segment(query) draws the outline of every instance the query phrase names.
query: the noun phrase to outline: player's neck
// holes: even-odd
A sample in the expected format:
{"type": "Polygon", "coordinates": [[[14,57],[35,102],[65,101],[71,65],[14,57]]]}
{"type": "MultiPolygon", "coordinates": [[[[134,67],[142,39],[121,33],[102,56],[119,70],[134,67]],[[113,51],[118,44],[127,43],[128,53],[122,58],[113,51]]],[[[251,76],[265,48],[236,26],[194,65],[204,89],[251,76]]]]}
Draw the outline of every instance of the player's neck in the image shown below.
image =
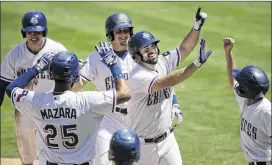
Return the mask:
{"type": "Polygon", "coordinates": [[[260,101],[262,99],[247,99],[246,102],[247,106],[254,104],[260,101]]]}
{"type": "Polygon", "coordinates": [[[71,82],[68,82],[55,80],[55,87],[53,93],[56,94],[61,94],[66,91],[69,90],[71,90],[71,82]]]}
{"type": "Polygon", "coordinates": [[[149,69],[150,70],[155,71],[155,65],[154,64],[150,64],[140,61],[139,64],[145,68],[149,69]]]}

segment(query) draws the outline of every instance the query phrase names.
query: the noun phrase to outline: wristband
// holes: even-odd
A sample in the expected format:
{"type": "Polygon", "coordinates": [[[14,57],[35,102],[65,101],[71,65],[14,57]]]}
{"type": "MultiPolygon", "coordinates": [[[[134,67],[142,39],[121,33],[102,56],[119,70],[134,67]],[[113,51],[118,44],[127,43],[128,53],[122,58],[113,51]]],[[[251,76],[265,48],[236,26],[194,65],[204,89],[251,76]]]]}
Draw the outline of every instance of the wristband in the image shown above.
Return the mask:
{"type": "Polygon", "coordinates": [[[115,80],[124,79],[124,77],[121,71],[120,70],[119,66],[116,64],[114,64],[110,66],[110,68],[112,75],[115,80]]]}

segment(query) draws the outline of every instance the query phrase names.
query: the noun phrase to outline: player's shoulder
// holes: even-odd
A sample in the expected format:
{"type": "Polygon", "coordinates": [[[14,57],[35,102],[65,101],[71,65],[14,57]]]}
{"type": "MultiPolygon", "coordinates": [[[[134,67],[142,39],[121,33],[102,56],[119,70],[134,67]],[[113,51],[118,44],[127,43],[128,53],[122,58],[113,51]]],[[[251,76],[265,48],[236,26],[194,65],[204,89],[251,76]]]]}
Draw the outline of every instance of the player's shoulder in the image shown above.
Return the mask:
{"type": "Polygon", "coordinates": [[[88,56],[89,60],[93,60],[91,61],[96,60],[94,61],[102,59],[98,52],[96,51],[92,51],[91,54],[90,52],[88,56]]]}
{"type": "Polygon", "coordinates": [[[154,74],[152,73],[154,72],[150,71],[142,66],[138,64],[132,69],[132,70],[129,74],[129,79],[127,80],[134,79],[138,79],[140,80],[145,78],[146,77],[151,76],[154,74]]]}
{"type": "Polygon", "coordinates": [[[26,48],[26,41],[24,41],[18,44],[12,49],[8,52],[6,56],[10,57],[15,58],[19,56],[21,55],[19,54],[23,54],[20,52],[24,52],[26,48]]]}
{"type": "Polygon", "coordinates": [[[49,38],[46,38],[46,43],[48,47],[52,49],[56,49],[60,51],[66,51],[67,50],[63,44],[59,42],[49,38]]]}
{"type": "Polygon", "coordinates": [[[271,116],[271,103],[268,99],[264,97],[262,100],[261,104],[262,108],[264,111],[264,112],[269,113],[270,113],[271,116]]]}

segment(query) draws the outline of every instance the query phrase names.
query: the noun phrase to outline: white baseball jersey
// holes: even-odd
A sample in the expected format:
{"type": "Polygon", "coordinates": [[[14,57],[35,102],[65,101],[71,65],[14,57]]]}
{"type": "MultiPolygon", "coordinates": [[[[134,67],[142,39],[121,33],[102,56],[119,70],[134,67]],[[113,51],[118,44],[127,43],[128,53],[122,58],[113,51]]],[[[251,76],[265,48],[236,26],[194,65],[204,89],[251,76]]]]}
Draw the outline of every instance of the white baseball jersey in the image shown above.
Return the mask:
{"type": "Polygon", "coordinates": [[[48,161],[59,163],[74,163],[76,164],[91,161],[95,155],[95,148],[96,138],[100,123],[104,114],[115,111],[116,99],[116,90],[111,90],[103,92],[94,92],[88,91],[75,93],[71,91],[66,91],[60,95],[54,95],[51,93],[42,93],[26,90],[19,88],[15,88],[12,92],[11,96],[12,103],[14,107],[27,116],[34,122],[37,128],[37,135],[41,140],[40,146],[40,151],[46,154],[48,161]]]}
{"type": "MultiPolygon", "coordinates": [[[[1,79],[8,82],[11,82],[22,74],[26,72],[26,70],[34,66],[44,53],[49,52],[57,53],[63,51],[67,51],[67,50],[63,45],[48,38],[44,38],[46,43],[45,44],[43,48],[35,55],[28,50],[27,46],[25,41],[19,44],[6,55],[1,66],[1,79]]],[[[36,80],[35,85],[32,86],[31,90],[33,90],[39,92],[52,92],[54,88],[54,81],[50,80],[48,71],[43,71],[45,72],[42,72],[36,77],[35,82],[36,80]]]]}
{"type": "Polygon", "coordinates": [[[246,99],[241,97],[236,94],[235,88],[238,84],[238,83],[234,85],[234,92],[238,103],[240,108],[240,129],[241,145],[244,152],[245,157],[248,162],[261,161],[271,161],[271,107],[271,103],[268,99],[264,98],[258,102],[254,104],[247,106],[246,103],[246,99]]]}
{"type": "MultiPolygon", "coordinates": [[[[88,62],[80,71],[80,73],[81,77],[88,81],[92,81],[95,85],[97,90],[100,91],[110,90],[110,89],[114,88],[114,80],[111,72],[107,65],[103,62],[101,56],[95,51],[90,54],[86,60],[88,62]]],[[[101,124],[101,128],[108,128],[108,125],[115,127],[112,131],[116,132],[115,131],[123,127],[125,122],[124,115],[120,113],[108,113],[104,118],[101,124]]],[[[128,52],[122,57],[124,58],[119,58],[121,57],[117,56],[117,63],[121,71],[124,75],[126,80],[128,79],[128,73],[133,69],[136,64],[131,57],[128,52]]],[[[120,108],[124,108],[124,104],[120,105],[117,106],[120,108]]]]}
{"type": "Polygon", "coordinates": [[[129,120],[128,127],[136,132],[138,136],[146,138],[153,138],[160,135],[165,132],[171,127],[172,123],[171,117],[173,88],[166,88],[155,92],[151,92],[151,88],[157,77],[161,75],[165,75],[176,69],[179,64],[181,60],[181,56],[178,48],[167,52],[159,56],[158,62],[155,66],[155,71],[149,70],[140,65],[136,66],[129,75],[128,84],[132,96],[128,103],[128,116],[129,120]]]}

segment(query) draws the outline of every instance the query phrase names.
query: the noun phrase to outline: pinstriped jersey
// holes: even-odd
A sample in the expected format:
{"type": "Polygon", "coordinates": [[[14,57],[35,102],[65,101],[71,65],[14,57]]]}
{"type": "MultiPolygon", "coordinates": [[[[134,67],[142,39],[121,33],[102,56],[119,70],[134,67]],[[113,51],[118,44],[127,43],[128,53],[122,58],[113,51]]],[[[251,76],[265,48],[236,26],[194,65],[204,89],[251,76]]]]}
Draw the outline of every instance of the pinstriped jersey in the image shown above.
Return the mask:
{"type": "Polygon", "coordinates": [[[171,116],[172,104],[173,88],[166,88],[158,91],[152,92],[151,91],[152,86],[158,76],[165,75],[175,70],[179,64],[181,60],[180,52],[178,48],[167,52],[159,56],[157,64],[155,66],[155,71],[149,70],[138,64],[132,71],[129,76],[128,83],[129,88],[131,92],[131,98],[128,102],[128,121],[129,119],[128,127],[136,132],[139,137],[149,138],[153,138],[160,135],[166,131],[171,127],[172,123],[171,116]]]}
{"type": "MultiPolygon", "coordinates": [[[[41,58],[44,53],[49,52],[57,53],[63,51],[67,51],[67,50],[63,45],[48,38],[44,38],[46,43],[45,44],[43,48],[35,55],[28,50],[27,46],[25,41],[19,44],[6,55],[1,65],[1,79],[8,82],[11,82],[22,74],[26,72],[26,70],[30,68],[38,62],[36,61],[41,58]]],[[[32,90],[40,92],[52,92],[54,88],[54,81],[50,80],[48,71],[44,71],[39,74],[26,88],[32,90]]]]}
{"type": "Polygon", "coordinates": [[[111,90],[103,92],[97,92],[87,91],[75,93],[71,91],[66,91],[60,95],[54,95],[51,93],[41,93],[18,88],[16,88],[12,91],[11,98],[13,106],[23,114],[30,118],[35,124],[37,128],[37,135],[39,139],[41,139],[38,147],[40,152],[45,153],[48,161],[56,163],[72,163],[76,164],[91,161],[95,155],[96,136],[102,119],[105,114],[115,111],[116,99],[116,94],[115,90],[111,90]]]}
{"type": "Polygon", "coordinates": [[[240,109],[240,140],[241,144],[245,157],[248,162],[263,161],[271,161],[271,107],[271,103],[268,99],[264,98],[258,102],[254,104],[248,106],[246,103],[246,99],[241,97],[237,95],[235,89],[238,83],[234,85],[234,93],[240,109]]]}

